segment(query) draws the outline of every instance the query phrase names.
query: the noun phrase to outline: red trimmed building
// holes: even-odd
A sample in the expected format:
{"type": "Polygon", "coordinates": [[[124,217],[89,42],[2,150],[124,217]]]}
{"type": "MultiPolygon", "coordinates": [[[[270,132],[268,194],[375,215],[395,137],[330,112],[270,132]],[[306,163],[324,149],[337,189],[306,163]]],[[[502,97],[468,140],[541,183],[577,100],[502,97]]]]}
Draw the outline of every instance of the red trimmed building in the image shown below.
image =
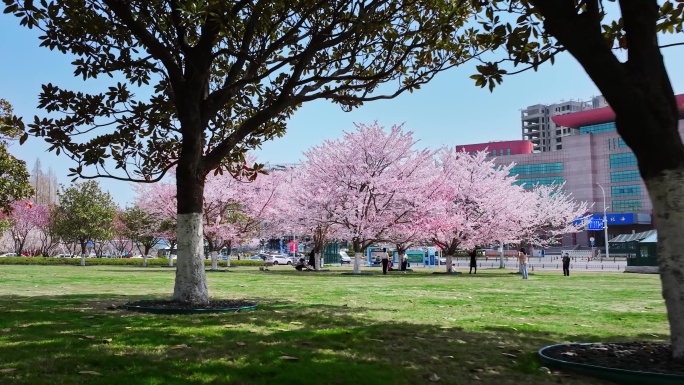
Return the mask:
{"type": "MultiPolygon", "coordinates": [[[[585,201],[594,206],[590,209],[596,219],[602,219],[605,199],[609,238],[621,234],[646,231],[652,229],[652,205],[643,181],[638,170],[636,157],[618,134],[615,125],[615,115],[610,106],[559,115],[551,117],[554,125],[572,130],[572,135],[559,137],[558,149],[554,151],[532,153],[532,151],[499,155],[498,150],[502,147],[497,147],[496,163],[501,165],[515,163],[512,173],[517,174],[519,183],[529,186],[537,184],[565,183],[565,190],[579,201],[585,201]]],[[[603,231],[586,231],[565,237],[563,245],[579,245],[588,246],[590,237],[595,237],[597,246],[603,247],[605,243],[603,231]]],[[[684,134],[684,94],[675,96],[680,114],[679,127],[680,135],[684,134]]],[[[487,147],[493,149],[492,145],[504,141],[456,147],[474,151],[487,147]]]]}
{"type": "Polygon", "coordinates": [[[529,154],[533,152],[534,147],[532,142],[527,140],[512,140],[510,141],[498,141],[478,144],[462,145],[456,146],[456,150],[460,152],[463,151],[470,153],[480,152],[486,150],[492,156],[501,156],[525,154],[529,154]]]}

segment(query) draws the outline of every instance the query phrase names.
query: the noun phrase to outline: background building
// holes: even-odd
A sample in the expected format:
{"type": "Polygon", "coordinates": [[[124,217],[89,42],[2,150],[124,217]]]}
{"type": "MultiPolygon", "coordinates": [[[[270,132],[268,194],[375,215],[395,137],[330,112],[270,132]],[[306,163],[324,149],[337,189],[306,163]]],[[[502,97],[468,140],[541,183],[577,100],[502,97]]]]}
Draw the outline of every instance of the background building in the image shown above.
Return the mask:
{"type": "MultiPolygon", "coordinates": [[[[610,107],[598,107],[570,113],[549,116],[555,127],[564,127],[574,133],[560,137],[559,145],[555,150],[497,156],[495,162],[500,165],[516,164],[510,172],[518,175],[518,182],[530,188],[536,184],[565,183],[565,190],[578,200],[589,202],[594,219],[603,219],[604,206],[607,216],[609,239],[619,234],[636,233],[653,229],[652,216],[652,205],[643,181],[639,174],[636,157],[617,133],[615,125],[615,115],[610,107]]],[[[563,245],[589,245],[589,237],[595,237],[597,246],[605,246],[604,232],[600,229],[567,236],[563,241],[563,245]]],[[[680,113],[679,129],[680,135],[684,134],[684,95],[677,95],[676,99],[680,113]]],[[[467,149],[491,146],[492,143],[474,145],[458,146],[467,149]]],[[[539,109],[555,108],[559,105],[543,106],[539,104],[539,109]]],[[[601,106],[601,101],[595,97],[596,106],[601,106]]]]}
{"type": "Polygon", "coordinates": [[[534,147],[534,152],[550,152],[562,149],[562,137],[573,135],[578,133],[576,128],[561,126],[555,123],[553,117],[581,111],[599,108],[608,106],[603,96],[593,97],[590,101],[575,101],[577,100],[564,101],[553,104],[541,104],[533,105],[521,110],[521,117],[522,139],[532,142],[534,147]]]}

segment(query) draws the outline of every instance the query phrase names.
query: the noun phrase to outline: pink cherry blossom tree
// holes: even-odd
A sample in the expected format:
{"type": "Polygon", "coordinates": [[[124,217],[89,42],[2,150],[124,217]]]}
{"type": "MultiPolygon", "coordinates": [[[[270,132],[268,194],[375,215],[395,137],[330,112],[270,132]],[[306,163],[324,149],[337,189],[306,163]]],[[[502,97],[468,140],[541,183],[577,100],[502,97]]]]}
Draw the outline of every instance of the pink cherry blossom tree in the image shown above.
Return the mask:
{"type": "Polygon", "coordinates": [[[484,151],[473,155],[463,152],[458,152],[453,148],[443,148],[438,155],[439,170],[433,177],[430,189],[434,190],[435,197],[430,215],[426,222],[426,226],[434,243],[441,248],[446,255],[446,267],[447,273],[453,272],[452,260],[457,248],[471,248],[477,245],[498,240],[507,225],[508,219],[516,215],[516,202],[522,192],[522,188],[513,184],[516,180],[508,174],[512,166],[496,166],[484,151]]]}
{"type": "MultiPolygon", "coordinates": [[[[386,241],[391,229],[399,223],[408,223],[411,197],[422,187],[425,165],[431,157],[427,150],[419,151],[414,149],[415,142],[411,132],[404,132],[401,126],[393,126],[388,133],[382,126],[375,123],[371,125],[357,124],[355,132],[346,132],[342,139],[325,141],[321,146],[314,147],[305,153],[306,160],[303,166],[305,197],[310,199],[309,213],[323,224],[333,225],[340,236],[351,240],[355,252],[354,273],[360,273],[360,261],[363,251],[372,244],[386,241]]],[[[312,227],[317,227],[315,223],[311,223],[312,227]]]]}
{"type": "Polygon", "coordinates": [[[320,270],[322,254],[326,243],[334,237],[339,226],[332,221],[333,216],[330,211],[337,203],[334,196],[319,194],[306,178],[310,177],[307,173],[309,169],[306,164],[302,167],[292,168],[282,172],[287,185],[296,187],[283,188],[280,203],[277,210],[273,212],[274,216],[269,219],[270,224],[269,229],[271,236],[284,230],[297,234],[306,234],[311,236],[313,241],[314,263],[313,270],[320,270]]]}
{"type": "Polygon", "coordinates": [[[203,234],[208,246],[212,261],[212,269],[217,269],[218,251],[225,247],[230,248],[235,241],[244,241],[257,235],[265,220],[274,216],[273,212],[278,210],[279,204],[282,194],[281,186],[284,180],[281,172],[275,172],[267,175],[261,175],[253,181],[239,179],[229,174],[220,174],[208,177],[205,187],[203,218],[203,234]]]}
{"type": "Polygon", "coordinates": [[[113,236],[110,243],[113,248],[117,256],[122,256],[126,252],[131,250],[132,246],[128,229],[124,222],[121,219],[123,211],[119,209],[116,213],[113,222],[113,236]]]}
{"type": "Polygon", "coordinates": [[[172,182],[160,182],[152,184],[136,184],[134,187],[136,194],[134,201],[135,206],[139,208],[155,218],[159,224],[159,228],[154,230],[153,234],[159,238],[166,239],[169,244],[169,266],[173,266],[173,254],[177,239],[176,222],[176,185],[172,182]]]}
{"type": "Polygon", "coordinates": [[[585,224],[575,220],[581,217],[587,212],[587,202],[576,201],[571,195],[563,190],[564,184],[553,184],[551,185],[536,185],[525,194],[530,195],[530,209],[520,229],[520,240],[527,240],[533,244],[545,247],[558,241],[559,236],[570,233],[580,232],[585,224]]]}
{"type": "Polygon", "coordinates": [[[14,241],[14,249],[16,254],[21,255],[25,246],[29,240],[29,235],[35,230],[47,227],[50,221],[50,210],[46,205],[34,204],[27,200],[21,200],[15,202],[11,205],[12,209],[11,213],[8,218],[10,226],[9,231],[11,236],[14,241]]]}

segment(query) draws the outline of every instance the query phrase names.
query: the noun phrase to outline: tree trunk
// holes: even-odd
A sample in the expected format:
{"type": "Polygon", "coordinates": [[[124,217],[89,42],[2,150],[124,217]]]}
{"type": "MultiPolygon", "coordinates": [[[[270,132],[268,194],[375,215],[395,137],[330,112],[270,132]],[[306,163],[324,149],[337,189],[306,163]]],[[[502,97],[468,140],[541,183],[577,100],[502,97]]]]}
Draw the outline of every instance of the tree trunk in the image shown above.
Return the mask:
{"type": "Polygon", "coordinates": [[[684,239],[681,235],[684,231],[684,166],[676,170],[665,171],[662,176],[645,180],[653,205],[653,209],[658,230],[658,262],[662,288],[662,294],[665,301],[670,327],[670,335],[674,358],[684,358],[684,239]]]}
{"type": "Polygon", "coordinates": [[[168,265],[169,267],[173,267],[173,255],[171,251],[169,251],[169,260],[168,265]]]}
{"type": "Polygon", "coordinates": [[[406,270],[404,264],[404,258],[406,258],[406,255],[404,250],[398,252],[398,258],[399,270],[404,271],[406,270]]]}
{"type": "Polygon", "coordinates": [[[211,270],[213,271],[217,271],[218,269],[218,252],[214,250],[210,252],[211,262],[211,270]]]}
{"type": "Polygon", "coordinates": [[[500,257],[499,261],[500,266],[498,267],[503,268],[504,268],[504,257],[505,253],[503,244],[504,245],[503,241],[500,241],[500,249],[499,247],[500,257]]]}
{"type": "MultiPolygon", "coordinates": [[[[446,272],[448,273],[452,273],[453,271],[453,255],[449,254],[446,257],[446,272]]],[[[439,262],[439,258],[437,257],[435,257],[437,265],[439,262]]]]}
{"type": "Polygon", "coordinates": [[[321,260],[323,256],[323,252],[319,252],[314,254],[314,270],[318,271],[321,270],[321,260]]]}
{"type": "Polygon", "coordinates": [[[178,213],[178,251],[176,275],[173,299],[184,302],[200,305],[208,303],[209,299],[203,259],[202,214],[200,213],[194,213],[182,214],[178,213]]]}
{"type": "Polygon", "coordinates": [[[226,266],[229,267],[231,266],[231,258],[230,258],[232,254],[232,240],[229,240],[226,244],[228,251],[226,262],[226,266]]]}
{"type": "Polygon", "coordinates": [[[86,242],[84,241],[80,241],[81,249],[81,260],[80,264],[81,266],[85,266],[86,264],[86,242]]]}
{"type": "Polygon", "coordinates": [[[360,274],[361,259],[363,258],[363,253],[361,252],[355,252],[354,255],[354,263],[353,274],[360,274]]]}

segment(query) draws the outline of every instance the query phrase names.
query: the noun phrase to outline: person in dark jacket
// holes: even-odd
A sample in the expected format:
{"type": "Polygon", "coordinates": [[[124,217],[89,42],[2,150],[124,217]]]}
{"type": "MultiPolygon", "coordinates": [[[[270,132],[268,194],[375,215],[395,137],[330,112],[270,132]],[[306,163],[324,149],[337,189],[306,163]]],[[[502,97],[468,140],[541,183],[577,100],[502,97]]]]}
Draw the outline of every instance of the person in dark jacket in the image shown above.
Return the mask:
{"type": "Polygon", "coordinates": [[[570,258],[568,253],[564,253],[562,260],[563,272],[564,276],[569,276],[569,272],[570,258]]]}
{"type": "Polygon", "coordinates": [[[473,271],[474,268],[475,272],[474,271],[475,275],[477,271],[477,263],[476,259],[477,255],[477,249],[473,249],[470,253],[470,269],[469,273],[470,275],[473,271]]]}
{"type": "Polygon", "coordinates": [[[312,249],[310,253],[309,254],[309,260],[308,265],[309,263],[310,268],[315,269],[315,249],[312,249]]]}

